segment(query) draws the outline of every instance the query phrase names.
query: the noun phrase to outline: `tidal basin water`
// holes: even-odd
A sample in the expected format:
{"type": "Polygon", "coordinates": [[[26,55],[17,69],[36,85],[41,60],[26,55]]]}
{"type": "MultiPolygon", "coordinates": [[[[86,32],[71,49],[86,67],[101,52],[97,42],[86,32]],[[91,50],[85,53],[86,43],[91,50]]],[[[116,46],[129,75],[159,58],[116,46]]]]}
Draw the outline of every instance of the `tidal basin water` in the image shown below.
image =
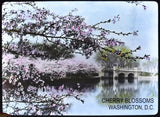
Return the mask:
{"type": "MultiPolygon", "coordinates": [[[[83,94],[79,97],[84,100],[84,103],[74,98],[65,98],[64,102],[70,104],[70,106],[64,114],[65,115],[153,115],[157,113],[158,111],[158,77],[149,78],[145,77],[141,78],[139,77],[138,79],[134,79],[134,82],[128,82],[127,78],[124,83],[119,83],[118,80],[102,79],[99,80],[95,82],[78,82],[70,83],[68,82],[64,83],[64,92],[69,88],[75,88],[77,89],[83,94]],[[77,87],[77,83],[78,83],[78,88],[77,87]]],[[[56,86],[50,86],[49,85],[48,90],[45,91],[41,89],[38,90],[38,94],[53,94],[52,89],[56,86]]],[[[4,112],[9,113],[10,110],[6,109],[4,112]]],[[[20,106],[24,106],[26,105],[21,103],[20,106]]],[[[61,91],[59,91],[60,95],[61,91]]]]}
{"type": "Polygon", "coordinates": [[[78,115],[152,115],[157,113],[158,111],[158,83],[157,78],[151,79],[144,78],[142,79],[135,79],[133,83],[129,83],[126,79],[124,83],[118,83],[117,81],[113,82],[106,79],[107,80],[102,80],[94,86],[94,88],[85,92],[84,96],[81,97],[85,100],[84,104],[75,100],[69,100],[72,104],[71,109],[65,114],[69,115],[73,115],[71,114],[78,115]]]}

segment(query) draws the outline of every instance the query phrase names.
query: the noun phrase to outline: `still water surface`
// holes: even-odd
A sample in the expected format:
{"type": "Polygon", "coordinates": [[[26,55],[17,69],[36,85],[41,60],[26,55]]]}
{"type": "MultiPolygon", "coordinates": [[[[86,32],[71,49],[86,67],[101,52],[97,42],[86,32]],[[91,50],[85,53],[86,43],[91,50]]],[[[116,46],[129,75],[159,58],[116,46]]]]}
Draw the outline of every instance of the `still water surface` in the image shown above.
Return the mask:
{"type": "Polygon", "coordinates": [[[98,83],[94,85],[95,87],[91,90],[86,91],[84,95],[84,96],[81,97],[85,100],[84,104],[81,103],[75,100],[69,100],[72,104],[72,106],[69,111],[65,114],[84,115],[133,115],[149,115],[156,114],[158,110],[158,84],[157,80],[148,80],[142,79],[144,80],[139,80],[135,79],[133,83],[128,83],[127,80],[123,83],[119,83],[116,81],[111,82],[108,80],[102,80],[98,83]],[[130,105],[128,109],[124,108],[118,108],[117,105],[130,105]],[[109,109],[109,106],[110,108],[112,104],[116,108],[109,109]]]}
{"type": "MultiPolygon", "coordinates": [[[[68,91],[68,88],[78,89],[81,94],[83,94],[79,97],[84,100],[84,103],[75,99],[76,98],[67,98],[63,101],[66,103],[70,103],[70,108],[63,114],[66,115],[152,115],[157,113],[158,109],[158,78],[149,78],[149,79],[144,77],[143,79],[139,78],[140,79],[136,79],[132,82],[130,84],[127,79],[126,79],[124,83],[119,83],[117,80],[101,79],[95,82],[74,82],[70,83],[68,82],[64,83],[64,88],[63,92],[68,91]],[[77,88],[77,83],[78,83],[78,87],[77,88]]],[[[55,89],[55,86],[48,86],[46,91],[44,88],[39,89],[38,92],[39,95],[51,94],[54,93],[51,89],[55,89]]],[[[7,114],[10,110],[6,110],[7,114]]],[[[58,93],[62,93],[60,90],[58,93]]],[[[26,104],[20,104],[22,105],[20,106],[24,105],[26,104]]]]}
{"type": "MultiPolygon", "coordinates": [[[[126,79],[124,83],[120,83],[116,80],[113,81],[108,79],[102,79],[99,81],[95,83],[90,83],[78,82],[80,85],[80,91],[84,93],[81,97],[84,101],[84,103],[82,103],[76,99],[70,98],[65,99],[65,102],[70,102],[71,106],[65,114],[66,115],[122,115],[133,115],[131,114],[138,115],[149,115],[156,114],[158,110],[158,83],[157,78],[153,78],[152,81],[150,78],[148,79],[144,77],[143,79],[135,79],[133,83],[129,83],[127,79],[126,79]],[[117,105],[131,105],[127,107],[129,108],[118,108],[117,105]],[[112,105],[116,108],[108,108],[112,105]]],[[[66,83],[64,88],[75,88],[77,83],[74,84],[66,83]]],[[[41,91],[38,93],[42,93],[41,91]]]]}

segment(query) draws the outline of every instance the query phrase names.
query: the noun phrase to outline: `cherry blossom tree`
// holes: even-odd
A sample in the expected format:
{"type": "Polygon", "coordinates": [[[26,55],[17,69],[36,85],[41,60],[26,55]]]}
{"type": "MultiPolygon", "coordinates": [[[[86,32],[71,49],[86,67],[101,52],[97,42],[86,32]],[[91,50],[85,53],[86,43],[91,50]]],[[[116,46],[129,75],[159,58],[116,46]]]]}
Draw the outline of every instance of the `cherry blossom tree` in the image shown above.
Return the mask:
{"type": "MultiPolygon", "coordinates": [[[[100,49],[104,49],[103,47],[105,44],[114,46],[118,44],[120,45],[125,43],[112,38],[108,40],[107,35],[113,34],[126,36],[133,35],[137,35],[138,31],[129,32],[127,33],[112,31],[108,29],[101,27],[101,24],[107,23],[111,23],[115,24],[116,22],[120,20],[120,16],[118,15],[113,18],[114,19],[109,19],[105,21],[102,21],[93,25],[88,25],[85,21],[85,20],[82,16],[74,15],[73,14],[74,10],[67,15],[63,16],[56,15],[55,13],[48,10],[44,8],[38,8],[35,3],[29,2],[11,3],[7,2],[3,4],[4,8],[2,14],[2,31],[3,35],[5,33],[12,37],[13,39],[17,38],[20,40],[19,43],[19,48],[18,52],[22,52],[22,45],[25,37],[28,36],[33,36],[32,40],[35,37],[43,38],[45,40],[43,44],[54,43],[58,44],[61,46],[66,45],[70,50],[72,52],[76,53],[76,52],[86,56],[88,58],[93,54],[91,53],[95,52],[100,49]],[[20,8],[17,10],[10,9],[8,10],[9,6],[13,7],[11,6],[15,5],[20,8]],[[26,7],[26,10],[21,10],[20,7],[26,7]],[[8,7],[4,7],[7,5],[8,7]]],[[[142,59],[147,58],[150,56],[148,55],[144,55],[144,57],[139,58],[142,59]]],[[[117,51],[113,52],[118,54],[117,51]]],[[[139,59],[138,56],[137,58],[133,58],[135,59],[139,59]]],[[[135,52],[133,51],[131,50],[131,52],[135,52]]]]}
{"type": "MultiPolygon", "coordinates": [[[[5,109],[10,108],[14,111],[9,114],[18,115],[21,113],[28,115],[45,115],[62,114],[67,108],[69,104],[63,102],[63,99],[67,97],[73,97],[83,103],[85,102],[79,97],[80,93],[70,88],[67,93],[62,94],[44,95],[37,95],[39,88],[44,88],[46,83],[44,79],[52,76],[54,80],[54,78],[64,78],[65,74],[64,69],[59,71],[59,68],[53,69],[53,67],[49,65],[50,63],[47,58],[57,59],[55,58],[50,56],[48,52],[38,47],[31,44],[29,40],[41,40],[41,44],[45,45],[45,47],[49,47],[52,44],[57,45],[57,48],[64,48],[68,50],[71,54],[78,53],[85,56],[88,58],[95,52],[99,51],[101,49],[117,55],[124,58],[136,60],[137,59],[149,59],[149,55],[145,55],[142,57],[127,57],[126,54],[135,52],[139,49],[131,50],[128,52],[122,54],[122,52],[117,50],[111,51],[105,48],[107,46],[113,47],[117,45],[124,45],[124,42],[118,40],[114,38],[108,38],[107,36],[112,34],[126,36],[138,36],[138,31],[128,32],[127,33],[114,31],[107,29],[102,26],[103,24],[112,23],[114,24],[121,19],[119,14],[113,18],[103,21],[99,22],[93,25],[87,24],[82,16],[77,15],[73,15],[73,13],[76,9],[73,10],[66,15],[62,16],[58,15],[51,11],[45,8],[41,8],[37,6],[35,2],[4,2],[2,10],[2,41],[6,40],[10,36],[12,39],[6,43],[3,44],[2,47],[3,58],[2,63],[3,70],[2,77],[6,77],[6,80],[3,80],[3,108],[5,109]],[[23,102],[27,105],[23,108],[18,107],[16,103],[23,102]],[[16,102],[14,106],[9,105],[8,102],[16,102]],[[47,66],[41,66],[39,65],[44,62],[48,64],[47,66]],[[21,112],[22,110],[26,110],[25,112],[21,112]],[[18,39],[18,42],[14,41],[18,39]]],[[[64,65],[66,71],[74,72],[75,69],[78,70],[80,69],[85,71],[88,70],[88,72],[93,71],[98,71],[92,65],[82,64],[75,64],[70,66],[66,64],[69,60],[67,61],[63,60],[56,63],[52,63],[54,67],[59,64],[64,65]]],[[[57,87],[60,91],[64,89],[64,85],[57,87]]],[[[71,60],[70,63],[74,63],[71,60]]],[[[60,60],[59,56],[58,60],[60,60]]],[[[65,58],[64,56],[61,57],[65,58]]]]}

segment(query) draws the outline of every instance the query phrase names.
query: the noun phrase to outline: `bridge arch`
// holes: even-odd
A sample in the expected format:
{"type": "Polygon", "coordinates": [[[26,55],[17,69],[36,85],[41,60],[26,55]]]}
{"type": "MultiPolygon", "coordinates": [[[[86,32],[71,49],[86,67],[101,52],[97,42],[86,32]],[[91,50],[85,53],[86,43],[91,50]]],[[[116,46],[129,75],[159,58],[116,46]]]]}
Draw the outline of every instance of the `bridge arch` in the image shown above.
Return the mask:
{"type": "Polygon", "coordinates": [[[118,82],[120,83],[124,83],[125,81],[125,74],[123,73],[119,73],[118,76],[118,82]]]}
{"type": "Polygon", "coordinates": [[[134,73],[129,73],[128,76],[128,82],[130,83],[134,81],[134,76],[135,78],[134,73]]]}

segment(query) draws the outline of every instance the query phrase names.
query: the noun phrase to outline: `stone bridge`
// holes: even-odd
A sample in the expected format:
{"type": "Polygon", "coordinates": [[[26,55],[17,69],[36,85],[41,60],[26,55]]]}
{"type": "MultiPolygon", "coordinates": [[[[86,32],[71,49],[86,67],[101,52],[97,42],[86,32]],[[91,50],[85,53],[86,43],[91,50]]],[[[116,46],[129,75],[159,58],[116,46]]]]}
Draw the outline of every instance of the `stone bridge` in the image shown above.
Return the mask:
{"type": "Polygon", "coordinates": [[[138,73],[139,73],[137,68],[131,69],[116,69],[114,66],[113,71],[113,76],[114,78],[119,77],[126,77],[124,78],[128,77],[131,77],[138,78],[138,73]]]}
{"type": "Polygon", "coordinates": [[[116,69],[116,67],[111,68],[113,69],[105,69],[103,70],[104,74],[104,76],[102,77],[106,78],[104,77],[108,78],[119,79],[123,79],[127,78],[129,80],[137,79],[139,74],[140,74],[141,71],[138,70],[138,68],[129,69],[125,68],[116,69]]]}

